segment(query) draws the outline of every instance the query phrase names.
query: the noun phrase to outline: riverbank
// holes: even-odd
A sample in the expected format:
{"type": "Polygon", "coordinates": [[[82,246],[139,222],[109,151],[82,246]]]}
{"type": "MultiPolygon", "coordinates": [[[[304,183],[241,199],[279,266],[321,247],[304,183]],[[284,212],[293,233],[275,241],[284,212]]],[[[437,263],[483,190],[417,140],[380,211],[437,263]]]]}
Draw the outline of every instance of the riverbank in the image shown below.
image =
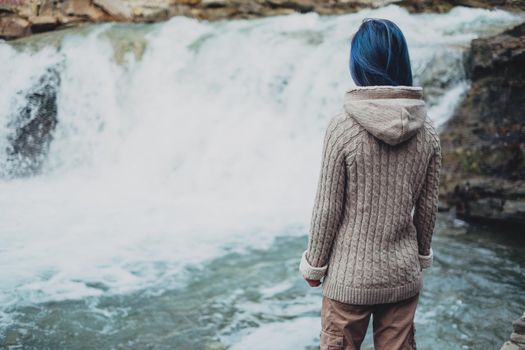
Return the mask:
{"type": "Polygon", "coordinates": [[[367,8],[377,8],[391,4],[396,4],[416,13],[425,12],[446,12],[455,6],[462,6],[491,9],[502,9],[513,11],[525,10],[525,2],[509,0],[498,1],[492,0],[447,0],[443,1],[431,0],[334,0],[326,1],[304,0],[259,0],[255,1],[235,0],[82,0],[0,0],[0,38],[14,39],[30,35],[78,25],[83,23],[120,22],[155,22],[164,21],[174,16],[184,16],[206,20],[242,19],[298,13],[316,12],[323,15],[355,12],[367,8]]]}

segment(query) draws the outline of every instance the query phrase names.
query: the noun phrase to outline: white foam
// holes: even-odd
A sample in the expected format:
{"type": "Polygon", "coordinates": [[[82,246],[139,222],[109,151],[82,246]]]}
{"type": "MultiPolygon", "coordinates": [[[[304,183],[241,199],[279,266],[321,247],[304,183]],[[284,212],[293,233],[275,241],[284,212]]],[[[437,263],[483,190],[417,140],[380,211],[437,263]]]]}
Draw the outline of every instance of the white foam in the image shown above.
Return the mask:
{"type": "Polygon", "coordinates": [[[290,321],[271,323],[263,325],[247,335],[231,346],[230,349],[235,350],[252,349],[256,350],[271,349],[279,350],[300,349],[304,349],[308,346],[311,346],[319,342],[319,329],[320,321],[318,317],[301,317],[290,321]]]}

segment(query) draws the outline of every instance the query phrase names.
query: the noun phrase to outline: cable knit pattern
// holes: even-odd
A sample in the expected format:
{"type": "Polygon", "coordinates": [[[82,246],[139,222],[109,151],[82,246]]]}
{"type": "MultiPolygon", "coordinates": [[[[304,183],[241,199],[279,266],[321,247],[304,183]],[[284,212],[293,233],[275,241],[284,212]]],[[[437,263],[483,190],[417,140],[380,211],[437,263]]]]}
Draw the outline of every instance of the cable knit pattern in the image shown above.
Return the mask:
{"type": "Polygon", "coordinates": [[[307,250],[303,253],[299,268],[303,277],[318,280],[324,276],[322,287],[324,296],[343,302],[355,304],[370,304],[394,302],[414,296],[422,288],[422,270],[431,266],[433,255],[431,244],[437,213],[439,178],[441,163],[441,149],[439,137],[432,121],[428,117],[421,87],[395,86],[376,86],[372,87],[356,87],[346,92],[344,110],[331,119],[324,135],[321,170],[312,214],[307,250]]]}

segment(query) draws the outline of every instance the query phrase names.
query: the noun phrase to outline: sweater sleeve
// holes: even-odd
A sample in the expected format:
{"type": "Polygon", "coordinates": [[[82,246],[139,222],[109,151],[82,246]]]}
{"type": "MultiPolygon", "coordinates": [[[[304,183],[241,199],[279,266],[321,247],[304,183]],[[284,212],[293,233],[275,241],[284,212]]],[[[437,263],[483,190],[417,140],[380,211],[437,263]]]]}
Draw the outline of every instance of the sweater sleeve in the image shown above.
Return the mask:
{"type": "Polygon", "coordinates": [[[310,225],[308,245],[307,250],[303,252],[300,265],[300,271],[303,277],[314,280],[319,280],[325,275],[328,265],[329,256],[333,241],[342,219],[345,195],[346,165],[344,146],[344,132],[340,126],[342,122],[337,118],[333,118],[329,124],[324,137],[321,167],[316,195],[310,225]]]}
{"type": "Polygon", "coordinates": [[[424,182],[415,206],[415,210],[413,219],[417,234],[419,258],[421,269],[425,269],[430,267],[433,261],[433,252],[431,246],[432,235],[434,231],[438,209],[438,201],[440,173],[442,162],[441,147],[439,139],[436,135],[434,151],[430,158],[428,165],[424,182]]]}

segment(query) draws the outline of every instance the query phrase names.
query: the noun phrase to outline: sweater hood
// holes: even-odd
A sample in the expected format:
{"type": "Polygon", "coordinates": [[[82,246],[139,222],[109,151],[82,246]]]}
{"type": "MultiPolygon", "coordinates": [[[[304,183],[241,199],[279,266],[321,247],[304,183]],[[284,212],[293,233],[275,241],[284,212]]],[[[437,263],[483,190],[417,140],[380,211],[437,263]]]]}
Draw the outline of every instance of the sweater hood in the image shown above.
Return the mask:
{"type": "Polygon", "coordinates": [[[385,86],[360,86],[352,88],[345,93],[344,100],[344,108],[347,114],[351,116],[369,132],[374,136],[391,145],[396,145],[411,138],[422,127],[427,116],[426,105],[423,99],[423,91],[422,87],[416,86],[385,86]]]}

